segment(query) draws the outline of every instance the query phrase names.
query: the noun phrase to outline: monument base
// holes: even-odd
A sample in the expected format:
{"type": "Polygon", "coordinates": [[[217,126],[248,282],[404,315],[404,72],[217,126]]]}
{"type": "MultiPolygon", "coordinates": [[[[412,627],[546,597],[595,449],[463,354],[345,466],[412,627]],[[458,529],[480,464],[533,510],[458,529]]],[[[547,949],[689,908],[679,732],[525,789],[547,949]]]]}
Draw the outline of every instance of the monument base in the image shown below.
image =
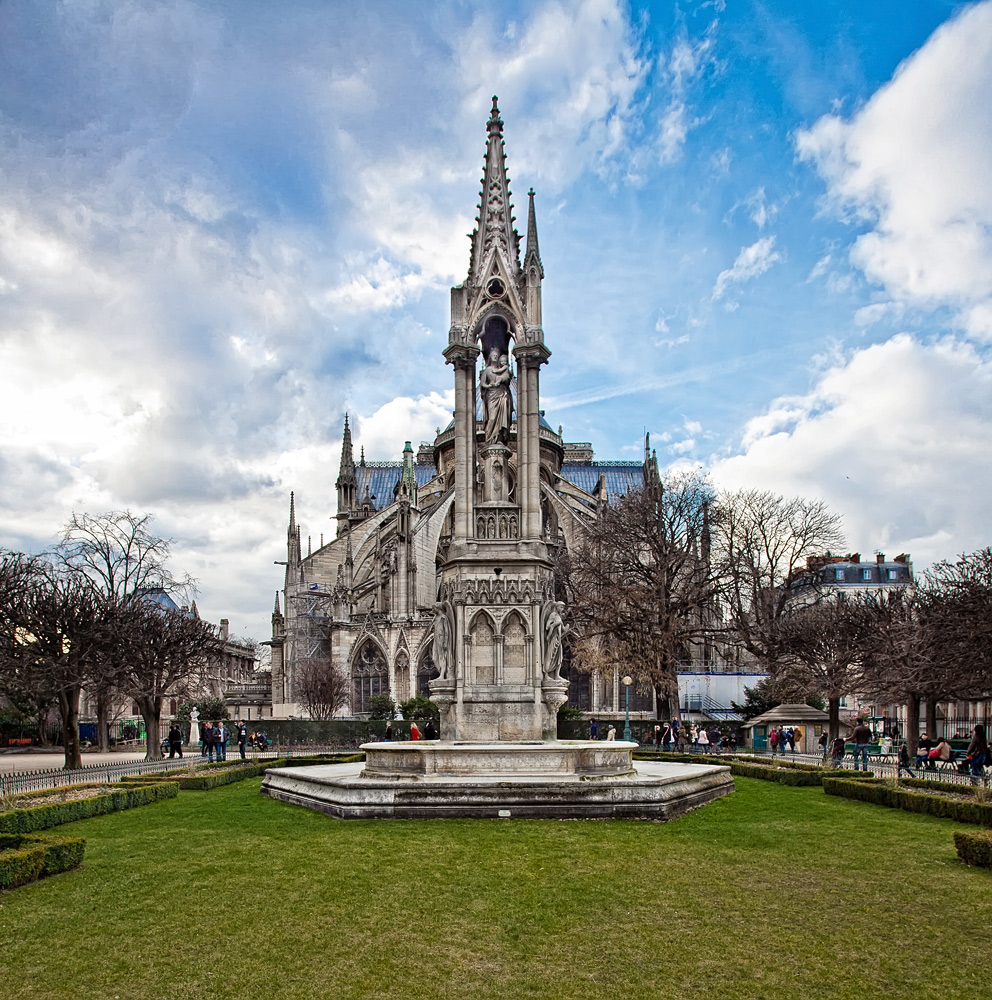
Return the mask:
{"type": "Polygon", "coordinates": [[[672,819],[734,790],[729,768],[723,766],[632,761],[633,742],[556,741],[512,744],[419,741],[365,744],[366,763],[277,768],[266,771],[261,794],[346,819],[509,818],[601,818],[672,819]]]}

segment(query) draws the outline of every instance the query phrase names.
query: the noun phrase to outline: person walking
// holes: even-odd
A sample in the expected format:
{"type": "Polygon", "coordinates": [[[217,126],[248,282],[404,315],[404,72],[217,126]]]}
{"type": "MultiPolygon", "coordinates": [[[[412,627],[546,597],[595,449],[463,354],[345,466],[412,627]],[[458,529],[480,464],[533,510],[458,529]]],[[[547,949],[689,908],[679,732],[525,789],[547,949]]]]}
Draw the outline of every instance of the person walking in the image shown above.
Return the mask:
{"type": "Polygon", "coordinates": [[[214,724],[215,732],[215,739],[217,751],[217,761],[226,761],[226,749],[229,738],[229,732],[222,719],[214,724]]]}
{"type": "Polygon", "coordinates": [[[178,724],[174,721],[169,729],[168,738],[170,750],[169,757],[172,760],[178,752],[178,758],[182,759],[182,734],[178,724]]]}
{"type": "Polygon", "coordinates": [[[418,727],[415,721],[412,721],[410,727],[410,737],[411,741],[419,741],[420,737],[420,732],[418,727]]]}
{"type": "Polygon", "coordinates": [[[769,744],[772,756],[776,756],[778,744],[778,730],[773,726],[769,734],[769,744]]]}
{"type": "Polygon", "coordinates": [[[598,722],[594,719],[592,719],[590,725],[589,739],[593,741],[598,741],[598,722]]]}
{"type": "Polygon", "coordinates": [[[855,744],[854,753],[854,771],[858,770],[859,759],[861,762],[863,771],[868,771],[868,745],[870,744],[872,737],[871,731],[862,719],[855,728],[852,736],[855,744]]]}
{"type": "Polygon", "coordinates": [[[915,778],[916,776],[910,765],[910,757],[908,748],[908,744],[904,743],[899,746],[897,769],[897,779],[902,776],[903,769],[910,775],[908,776],[915,778]]]}
{"type": "Polygon", "coordinates": [[[240,721],[237,726],[237,739],[239,754],[242,760],[246,760],[246,754],[247,732],[245,721],[240,721]]]}
{"type": "Polygon", "coordinates": [[[973,736],[967,752],[971,773],[971,784],[978,785],[978,778],[982,776],[984,765],[989,756],[989,748],[984,725],[976,724],[973,736]]]}
{"type": "Polygon", "coordinates": [[[439,735],[434,723],[433,716],[426,721],[424,735],[426,740],[439,740],[439,735]]]}
{"type": "Polygon", "coordinates": [[[384,737],[384,741],[388,742],[392,741],[393,731],[392,722],[388,720],[385,730],[384,737]]]}
{"type": "Polygon", "coordinates": [[[845,741],[841,736],[837,736],[832,742],[831,747],[831,762],[834,769],[842,769],[842,761],[845,754],[845,741]]]}
{"type": "Polygon", "coordinates": [[[201,755],[207,757],[209,761],[213,762],[213,730],[211,722],[207,721],[201,728],[201,738],[202,744],[201,751],[201,755]]]}
{"type": "Polygon", "coordinates": [[[611,724],[608,729],[606,740],[609,741],[615,741],[616,737],[616,730],[615,725],[611,724]]]}
{"type": "Polygon", "coordinates": [[[826,729],[820,735],[818,741],[822,758],[825,762],[827,756],[827,752],[829,738],[826,729]]]}
{"type": "Polygon", "coordinates": [[[700,725],[698,731],[698,744],[701,752],[705,753],[708,750],[709,740],[708,734],[704,725],[700,725]]]}

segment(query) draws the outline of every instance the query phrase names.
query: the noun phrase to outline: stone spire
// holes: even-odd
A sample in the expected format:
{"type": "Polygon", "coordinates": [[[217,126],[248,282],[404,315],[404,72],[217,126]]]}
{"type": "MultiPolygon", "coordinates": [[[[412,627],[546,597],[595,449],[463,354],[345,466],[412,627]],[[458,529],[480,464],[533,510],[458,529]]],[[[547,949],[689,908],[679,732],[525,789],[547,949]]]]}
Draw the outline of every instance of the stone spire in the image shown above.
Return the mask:
{"type": "Polygon", "coordinates": [[[338,518],[356,508],[357,481],[353,451],[352,437],[347,412],[345,415],[339,475],[336,481],[338,514],[338,518]]]}
{"type": "Polygon", "coordinates": [[[287,534],[287,564],[294,567],[300,560],[301,551],[300,544],[300,531],[296,521],[295,508],[295,493],[291,491],[289,523],[287,534]]]}
{"type": "Polygon", "coordinates": [[[414,466],[414,455],[411,442],[406,440],[402,458],[402,469],[398,492],[398,498],[407,500],[412,503],[416,503],[417,493],[417,484],[414,466]]]}
{"type": "Polygon", "coordinates": [[[526,243],[526,248],[523,265],[524,269],[528,276],[529,282],[533,273],[539,279],[544,279],[544,271],[539,252],[535,204],[535,192],[532,187],[528,192],[529,203],[528,208],[528,217],[526,243]]]}
{"type": "Polygon", "coordinates": [[[519,254],[519,235],[513,226],[512,209],[502,133],[503,122],[500,118],[497,99],[494,95],[491,115],[487,124],[488,132],[486,156],[477,227],[471,235],[472,245],[468,281],[477,287],[490,270],[489,263],[493,253],[499,254],[511,282],[517,282],[520,273],[519,254]]]}
{"type": "Polygon", "coordinates": [[[281,615],[281,612],[279,598],[279,592],[275,591],[275,596],[273,614],[275,616],[281,615]]]}

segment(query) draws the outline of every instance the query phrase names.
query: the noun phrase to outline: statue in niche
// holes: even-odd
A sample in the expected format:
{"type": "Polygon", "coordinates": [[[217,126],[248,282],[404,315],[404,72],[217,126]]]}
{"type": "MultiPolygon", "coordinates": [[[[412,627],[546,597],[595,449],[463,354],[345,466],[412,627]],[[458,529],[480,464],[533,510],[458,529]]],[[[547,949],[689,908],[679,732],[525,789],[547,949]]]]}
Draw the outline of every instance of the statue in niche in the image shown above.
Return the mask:
{"type": "Polygon", "coordinates": [[[555,680],[561,680],[560,670],[563,662],[563,642],[564,624],[561,614],[565,608],[564,602],[549,601],[545,606],[543,614],[543,627],[545,642],[545,653],[544,672],[548,679],[555,680]]]}
{"type": "Polygon", "coordinates": [[[501,355],[498,349],[494,347],[490,351],[486,365],[480,374],[479,383],[485,418],[485,442],[506,444],[509,439],[510,428],[512,417],[512,401],[510,387],[511,373],[507,355],[501,355]]]}
{"type": "Polygon", "coordinates": [[[434,664],[439,673],[437,680],[447,680],[452,674],[452,647],[450,622],[443,603],[439,602],[434,604],[433,656],[434,664]]]}

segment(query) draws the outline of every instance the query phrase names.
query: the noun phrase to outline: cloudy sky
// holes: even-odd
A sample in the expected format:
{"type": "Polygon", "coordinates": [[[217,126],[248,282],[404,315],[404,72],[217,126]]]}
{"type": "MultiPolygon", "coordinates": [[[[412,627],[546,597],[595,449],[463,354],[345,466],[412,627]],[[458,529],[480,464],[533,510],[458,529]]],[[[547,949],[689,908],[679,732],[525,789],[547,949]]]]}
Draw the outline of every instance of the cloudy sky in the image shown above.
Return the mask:
{"type": "Polygon", "coordinates": [[[990,543],[992,362],[992,4],[928,0],[729,0],[442,2],[4,0],[0,5],[0,545],[36,551],[49,544],[72,511],[150,511],[161,534],[175,538],[176,567],[200,579],[202,613],[262,639],[281,574],[289,491],[295,488],[304,534],[332,536],[341,425],[347,411],[368,459],[398,459],[405,439],[427,440],[450,419],[452,376],[439,354],[446,344],[448,288],[465,277],[492,94],[500,95],[512,189],[523,228],[527,187],[536,188],[549,362],[541,384],[547,419],[606,458],[639,458],[646,429],[663,465],[701,465],[723,486],[748,485],[824,499],[844,516],[850,550],[911,553],[917,566],[990,543]]]}

